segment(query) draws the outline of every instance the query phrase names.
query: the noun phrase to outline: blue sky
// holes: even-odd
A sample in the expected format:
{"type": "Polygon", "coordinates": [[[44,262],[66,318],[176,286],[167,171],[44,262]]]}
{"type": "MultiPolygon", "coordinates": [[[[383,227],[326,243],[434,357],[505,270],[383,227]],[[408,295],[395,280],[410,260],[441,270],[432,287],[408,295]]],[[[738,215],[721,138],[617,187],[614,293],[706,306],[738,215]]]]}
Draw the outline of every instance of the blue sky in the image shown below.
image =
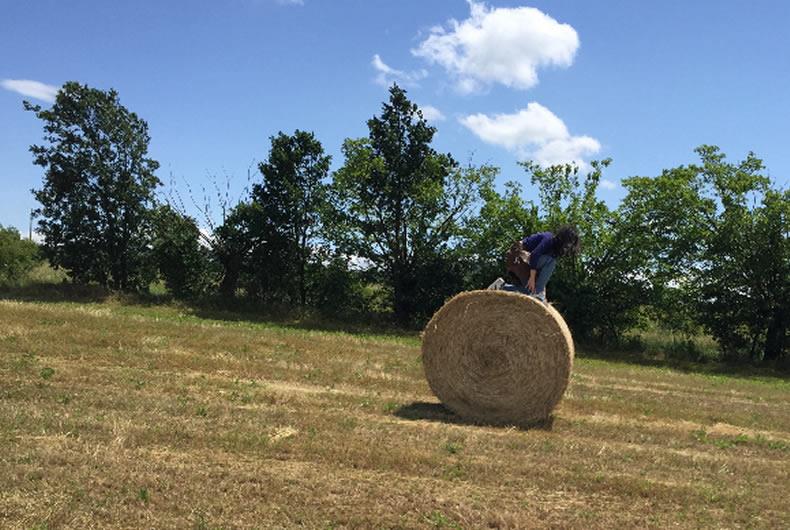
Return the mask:
{"type": "Polygon", "coordinates": [[[530,158],[546,162],[613,157],[599,194],[613,206],[624,196],[619,179],[634,175],[654,175],[664,168],[695,161],[693,148],[704,143],[718,144],[734,161],[753,151],[765,161],[770,175],[782,186],[790,181],[790,95],[790,3],[783,1],[539,1],[527,3],[504,0],[487,3],[458,0],[245,0],[112,2],[85,0],[3,0],[0,34],[0,223],[26,230],[29,211],[36,206],[29,189],[41,186],[41,168],[34,166],[27,146],[41,141],[41,124],[21,107],[23,98],[46,105],[52,89],[70,80],[120,92],[121,102],[150,123],[150,154],[161,163],[160,179],[188,182],[196,189],[227,175],[236,196],[246,184],[248,167],[267,156],[270,135],[301,129],[314,131],[339,167],[343,139],[366,135],[366,120],[379,112],[389,82],[400,82],[437,125],[436,148],[464,162],[491,163],[502,168],[501,180],[520,180],[532,191],[516,160],[530,158]]]}

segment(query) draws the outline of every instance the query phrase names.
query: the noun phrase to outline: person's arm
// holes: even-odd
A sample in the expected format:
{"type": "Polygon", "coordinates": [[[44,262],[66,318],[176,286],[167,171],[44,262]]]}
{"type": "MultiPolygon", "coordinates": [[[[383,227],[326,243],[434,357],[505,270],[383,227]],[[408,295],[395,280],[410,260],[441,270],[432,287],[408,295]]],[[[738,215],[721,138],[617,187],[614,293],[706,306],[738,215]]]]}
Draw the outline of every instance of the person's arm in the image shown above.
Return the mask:
{"type": "Polygon", "coordinates": [[[528,278],[527,288],[529,291],[534,293],[535,289],[535,284],[536,280],[537,270],[533,268],[531,268],[530,273],[529,280],[528,278]]]}

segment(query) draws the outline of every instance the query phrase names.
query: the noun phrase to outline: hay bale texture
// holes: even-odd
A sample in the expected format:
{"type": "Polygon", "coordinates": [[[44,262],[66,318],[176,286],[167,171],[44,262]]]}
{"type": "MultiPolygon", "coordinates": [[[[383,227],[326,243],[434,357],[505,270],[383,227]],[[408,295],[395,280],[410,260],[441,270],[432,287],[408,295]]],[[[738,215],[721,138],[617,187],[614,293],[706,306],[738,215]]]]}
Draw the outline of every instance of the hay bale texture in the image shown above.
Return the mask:
{"type": "Polygon", "coordinates": [[[422,353],[425,374],[432,391],[450,409],[464,418],[478,423],[525,425],[546,420],[563,395],[569,381],[574,355],[572,336],[563,318],[554,308],[523,294],[492,290],[482,290],[462,293],[454,297],[435,313],[423,332],[422,353]]]}

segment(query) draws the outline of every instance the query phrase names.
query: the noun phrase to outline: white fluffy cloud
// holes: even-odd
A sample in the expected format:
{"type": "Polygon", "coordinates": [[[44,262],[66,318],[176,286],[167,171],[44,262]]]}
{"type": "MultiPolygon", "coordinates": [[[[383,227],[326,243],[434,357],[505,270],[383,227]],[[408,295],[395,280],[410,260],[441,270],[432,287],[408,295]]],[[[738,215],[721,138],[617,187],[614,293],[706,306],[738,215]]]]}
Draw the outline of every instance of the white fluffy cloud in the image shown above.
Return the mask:
{"type": "Polygon", "coordinates": [[[41,100],[49,103],[53,103],[59,88],[36,81],[30,80],[21,80],[5,79],[0,82],[0,86],[5,89],[11,91],[16,92],[25,96],[41,100]]]}
{"type": "Polygon", "coordinates": [[[433,27],[430,34],[412,53],[417,56],[444,67],[456,80],[458,89],[463,93],[477,92],[494,83],[499,83],[511,88],[526,89],[538,84],[537,68],[545,66],[569,67],[579,46],[579,38],[574,28],[568,24],[563,24],[535,8],[527,7],[505,8],[491,8],[482,2],[468,0],[471,12],[469,18],[461,22],[450,20],[447,27],[433,27]]]}
{"type": "Polygon", "coordinates": [[[572,136],[563,121],[548,109],[535,102],[530,102],[527,107],[513,114],[497,114],[490,116],[480,113],[462,117],[460,122],[486,143],[501,146],[523,157],[528,157],[545,166],[554,164],[572,162],[585,166],[584,159],[600,151],[600,142],[589,136],[572,136]]]}
{"type": "Polygon", "coordinates": [[[420,80],[427,76],[427,72],[423,70],[408,72],[395,69],[386,64],[377,53],[372,58],[371,64],[378,73],[375,80],[379,85],[388,86],[395,82],[401,85],[408,86],[416,86],[420,80]]]}
{"type": "Polygon", "coordinates": [[[446,119],[444,115],[440,110],[433,106],[429,105],[418,105],[425,119],[430,122],[436,122],[443,121],[446,119]]]}
{"type": "Polygon", "coordinates": [[[608,179],[604,178],[600,180],[600,186],[605,189],[609,190],[613,190],[617,188],[617,183],[608,179]]]}

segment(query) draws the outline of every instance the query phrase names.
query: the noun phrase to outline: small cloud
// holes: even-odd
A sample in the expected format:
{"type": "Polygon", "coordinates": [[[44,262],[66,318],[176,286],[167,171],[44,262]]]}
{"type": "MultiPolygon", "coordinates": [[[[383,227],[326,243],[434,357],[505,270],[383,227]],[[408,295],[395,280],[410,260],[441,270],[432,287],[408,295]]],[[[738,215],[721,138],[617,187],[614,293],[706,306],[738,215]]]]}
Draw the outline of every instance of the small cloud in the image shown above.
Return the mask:
{"type": "Polygon", "coordinates": [[[295,5],[303,6],[304,4],[304,0],[276,0],[278,4],[286,6],[295,5]]]}
{"type": "Polygon", "coordinates": [[[468,0],[470,7],[470,17],[462,22],[452,19],[448,21],[447,27],[431,27],[430,34],[411,54],[443,67],[455,79],[457,90],[463,93],[480,92],[492,84],[497,83],[515,89],[529,89],[538,83],[537,68],[548,66],[569,67],[572,63],[579,45],[578,34],[572,26],[560,23],[536,8],[528,7],[502,8],[491,8],[483,2],[468,0]]]}
{"type": "Polygon", "coordinates": [[[608,179],[603,178],[600,182],[600,186],[605,189],[609,190],[613,190],[617,188],[617,183],[608,179]]]}
{"type": "Polygon", "coordinates": [[[600,151],[600,142],[589,136],[572,136],[563,121],[548,109],[536,102],[530,102],[526,108],[512,114],[497,114],[490,116],[480,113],[459,118],[460,123],[469,129],[484,142],[506,148],[520,157],[530,158],[544,166],[563,163],[575,163],[582,167],[586,167],[585,158],[600,151]]]}
{"type": "Polygon", "coordinates": [[[444,121],[446,118],[444,114],[438,109],[430,105],[418,105],[421,111],[423,116],[427,121],[432,122],[437,122],[444,121]]]}
{"type": "Polygon", "coordinates": [[[397,83],[406,86],[417,86],[419,81],[427,76],[427,71],[423,70],[408,72],[395,69],[384,63],[379,54],[374,54],[371,64],[378,73],[374,82],[383,86],[389,86],[393,83],[397,83]]]}
{"type": "Polygon", "coordinates": [[[5,89],[11,91],[16,92],[25,96],[41,100],[50,103],[54,103],[59,87],[54,86],[31,80],[21,80],[5,79],[0,82],[0,86],[5,89]]]}

